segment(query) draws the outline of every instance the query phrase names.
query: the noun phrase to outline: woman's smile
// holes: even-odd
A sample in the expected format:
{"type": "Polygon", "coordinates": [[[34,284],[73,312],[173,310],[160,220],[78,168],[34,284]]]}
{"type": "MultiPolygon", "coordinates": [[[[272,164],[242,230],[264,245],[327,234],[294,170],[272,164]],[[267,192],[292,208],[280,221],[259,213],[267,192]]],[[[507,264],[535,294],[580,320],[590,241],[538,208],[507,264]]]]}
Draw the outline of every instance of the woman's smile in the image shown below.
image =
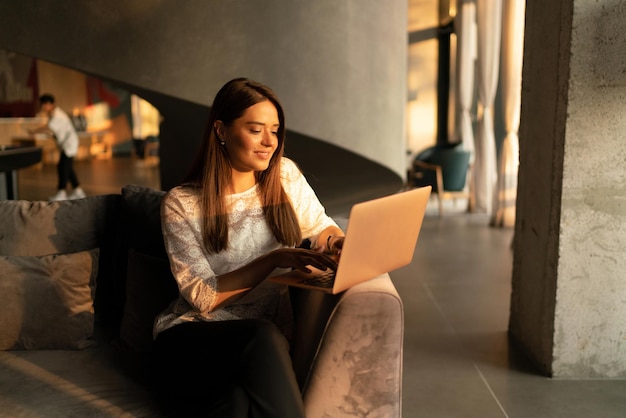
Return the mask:
{"type": "Polygon", "coordinates": [[[260,158],[264,160],[270,160],[273,154],[273,150],[272,152],[266,151],[255,151],[255,154],[260,158]]]}
{"type": "Polygon", "coordinates": [[[266,170],[272,157],[278,146],[278,138],[277,133],[280,126],[277,109],[271,101],[265,100],[247,108],[243,115],[237,119],[229,126],[221,124],[217,126],[218,133],[223,140],[230,159],[233,170],[243,173],[262,171],[266,170]]]}

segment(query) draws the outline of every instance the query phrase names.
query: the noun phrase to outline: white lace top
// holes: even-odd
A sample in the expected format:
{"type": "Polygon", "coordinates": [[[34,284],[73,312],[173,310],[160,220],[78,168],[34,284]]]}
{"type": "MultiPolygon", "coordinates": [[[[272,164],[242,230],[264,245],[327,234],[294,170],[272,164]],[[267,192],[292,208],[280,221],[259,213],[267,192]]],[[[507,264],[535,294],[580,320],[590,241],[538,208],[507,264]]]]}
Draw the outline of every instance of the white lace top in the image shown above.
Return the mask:
{"type": "MultiPolygon", "coordinates": [[[[198,189],[180,186],[169,191],[162,202],[161,213],[163,235],[173,274],[178,284],[180,296],[155,319],[154,336],[174,325],[189,321],[213,321],[252,318],[269,318],[285,331],[291,316],[286,286],[263,282],[245,296],[229,306],[210,312],[216,301],[216,276],[230,272],[266,253],[282,246],[275,238],[265,220],[256,186],[244,192],[227,196],[227,207],[229,215],[229,242],[228,249],[212,254],[208,253],[204,247],[201,235],[201,220],[198,189]]],[[[298,218],[303,237],[313,237],[335,223],[326,213],[314,192],[296,165],[289,159],[283,157],[281,169],[283,186],[292,203],[298,218]]]]}

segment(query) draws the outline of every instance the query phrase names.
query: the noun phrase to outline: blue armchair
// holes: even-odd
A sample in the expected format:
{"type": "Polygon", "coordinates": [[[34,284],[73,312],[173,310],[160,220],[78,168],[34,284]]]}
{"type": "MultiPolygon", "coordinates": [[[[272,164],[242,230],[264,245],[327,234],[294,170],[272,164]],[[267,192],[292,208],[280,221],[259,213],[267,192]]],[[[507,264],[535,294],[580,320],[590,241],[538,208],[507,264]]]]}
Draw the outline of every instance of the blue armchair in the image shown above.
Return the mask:
{"type": "Polygon", "coordinates": [[[421,151],[414,159],[409,170],[407,182],[409,187],[419,187],[431,185],[433,193],[437,194],[439,210],[439,216],[443,217],[443,200],[465,198],[469,199],[470,210],[473,206],[472,195],[468,185],[468,176],[471,175],[470,152],[457,145],[448,146],[436,145],[421,151]]]}

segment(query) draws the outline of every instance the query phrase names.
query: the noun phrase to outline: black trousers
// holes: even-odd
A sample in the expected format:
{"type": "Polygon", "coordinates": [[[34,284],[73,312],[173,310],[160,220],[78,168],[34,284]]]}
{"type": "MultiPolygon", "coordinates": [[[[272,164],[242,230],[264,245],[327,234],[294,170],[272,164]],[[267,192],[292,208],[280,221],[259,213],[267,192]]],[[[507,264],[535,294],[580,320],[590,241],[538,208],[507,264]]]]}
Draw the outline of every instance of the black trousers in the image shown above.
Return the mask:
{"type": "Polygon", "coordinates": [[[79,184],[78,179],[74,170],[74,157],[68,157],[62,150],[59,158],[59,162],[57,165],[57,173],[59,178],[59,182],[57,186],[57,190],[65,190],[68,181],[72,184],[72,188],[77,188],[79,184]]]}
{"type": "Polygon", "coordinates": [[[69,181],[74,189],[78,187],[79,183],[75,172],[73,166],[73,157],[68,157],[65,153],[61,151],[60,154],[60,158],[57,166],[58,182],[57,190],[64,190],[68,182],[69,181]]]}
{"type": "Polygon", "coordinates": [[[153,369],[158,398],[169,417],[286,417],[291,418],[304,417],[303,403],[291,362],[287,341],[274,324],[264,320],[235,320],[237,321],[195,322],[177,325],[159,334],[154,343],[153,369]]]}

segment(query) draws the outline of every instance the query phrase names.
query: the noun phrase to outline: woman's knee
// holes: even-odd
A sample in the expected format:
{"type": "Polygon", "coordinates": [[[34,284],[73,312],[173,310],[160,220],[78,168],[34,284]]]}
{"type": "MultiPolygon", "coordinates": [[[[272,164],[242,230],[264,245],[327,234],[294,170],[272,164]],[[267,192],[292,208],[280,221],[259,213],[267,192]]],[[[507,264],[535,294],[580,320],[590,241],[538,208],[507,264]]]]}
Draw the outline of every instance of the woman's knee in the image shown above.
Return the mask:
{"type": "Polygon", "coordinates": [[[287,341],[285,337],[276,325],[270,321],[261,319],[253,319],[255,320],[250,320],[254,329],[254,339],[257,344],[266,344],[278,347],[288,347],[287,341]]]}

